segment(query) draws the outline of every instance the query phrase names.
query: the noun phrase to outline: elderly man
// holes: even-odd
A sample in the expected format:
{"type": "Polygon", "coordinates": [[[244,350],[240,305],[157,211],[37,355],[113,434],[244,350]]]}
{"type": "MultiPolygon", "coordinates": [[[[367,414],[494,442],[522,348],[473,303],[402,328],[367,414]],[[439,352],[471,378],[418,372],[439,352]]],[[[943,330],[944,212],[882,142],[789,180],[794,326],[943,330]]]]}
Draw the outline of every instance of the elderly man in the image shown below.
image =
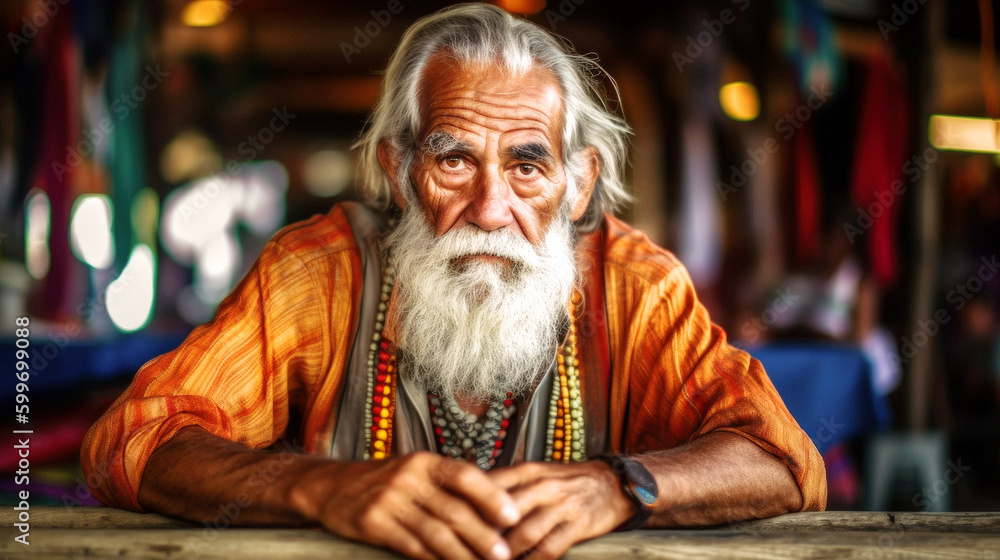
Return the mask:
{"type": "Polygon", "coordinates": [[[110,505],[210,521],[223,512],[242,525],[320,525],[335,533],[418,557],[508,559],[529,551],[555,558],[575,543],[621,528],[704,525],[825,507],[826,489],[822,458],[785,408],[759,363],[729,344],[698,302],[684,268],[672,255],[608,214],[627,198],[621,182],[628,128],[608,110],[593,79],[596,67],[536,26],[488,5],[461,5],[424,18],[409,29],[390,62],[378,105],[361,140],[361,186],[381,212],[350,203],[279,232],[211,322],[195,329],[181,347],[144,365],[127,391],[89,432],[81,457],[96,495],[110,505]],[[277,453],[279,440],[299,443],[307,454],[277,453]]]}

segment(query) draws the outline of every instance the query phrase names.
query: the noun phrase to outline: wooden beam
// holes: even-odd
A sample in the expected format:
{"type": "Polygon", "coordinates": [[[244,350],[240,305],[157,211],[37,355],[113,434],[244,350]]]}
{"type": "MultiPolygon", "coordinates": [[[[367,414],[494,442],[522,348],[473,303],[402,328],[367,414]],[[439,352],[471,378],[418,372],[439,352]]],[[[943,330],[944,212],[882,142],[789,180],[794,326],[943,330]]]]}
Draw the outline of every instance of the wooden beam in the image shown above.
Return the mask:
{"type": "MultiPolygon", "coordinates": [[[[564,558],[582,560],[616,558],[792,558],[811,557],[840,558],[876,555],[887,557],[954,558],[988,558],[1000,548],[1000,535],[979,533],[943,533],[855,531],[829,531],[744,534],[722,531],[660,530],[612,534],[574,546],[564,558]]],[[[0,554],[12,559],[42,558],[51,559],[87,557],[106,558],[118,557],[143,560],[194,558],[217,560],[237,558],[247,560],[280,558],[289,560],[318,558],[351,560],[399,558],[383,550],[339,538],[320,530],[266,529],[31,529],[29,547],[13,540],[17,533],[15,528],[2,528],[0,532],[0,554]]]]}
{"type": "MultiPolygon", "coordinates": [[[[853,512],[831,511],[793,513],[765,519],[735,522],[730,524],[700,530],[736,532],[751,534],[766,532],[892,531],[934,532],[996,533],[1000,525],[1000,512],[965,512],[943,513],[917,512],[853,512]]],[[[30,511],[30,524],[33,529],[49,528],[70,529],[177,529],[205,528],[203,524],[192,523],[152,513],[138,513],[110,507],[73,507],[33,506],[30,511]]],[[[16,522],[16,512],[8,508],[0,510],[0,526],[9,527],[16,522]]]]}

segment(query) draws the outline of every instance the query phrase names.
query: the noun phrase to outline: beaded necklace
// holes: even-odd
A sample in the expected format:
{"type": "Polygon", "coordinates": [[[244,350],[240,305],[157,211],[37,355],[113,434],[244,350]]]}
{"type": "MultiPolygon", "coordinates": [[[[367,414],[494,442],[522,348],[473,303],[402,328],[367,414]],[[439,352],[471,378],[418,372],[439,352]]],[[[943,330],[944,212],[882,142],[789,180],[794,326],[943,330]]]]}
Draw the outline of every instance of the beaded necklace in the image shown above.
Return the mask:
{"type": "MultiPolygon", "coordinates": [[[[398,372],[394,347],[384,333],[386,313],[394,282],[392,266],[386,265],[383,269],[381,292],[367,362],[368,377],[366,390],[369,411],[365,416],[365,459],[386,459],[391,452],[398,372]]],[[[582,301],[580,292],[575,290],[569,308],[571,320],[568,334],[557,355],[557,375],[552,384],[546,435],[545,460],[560,462],[580,461],[584,459],[584,422],[579,378],[580,364],[577,353],[576,313],[582,301]]],[[[492,401],[483,422],[461,411],[453,399],[429,395],[429,404],[441,453],[453,457],[475,458],[476,464],[485,470],[495,465],[497,457],[501,454],[510,418],[515,410],[511,392],[504,401],[492,401]]]]}
{"type": "Polygon", "coordinates": [[[470,413],[463,412],[453,397],[442,399],[433,394],[428,394],[428,402],[441,454],[454,458],[463,458],[475,461],[480,468],[487,470],[495,465],[497,457],[501,454],[509,425],[509,420],[516,408],[512,401],[513,393],[508,391],[504,400],[493,400],[481,419],[470,413]]]}
{"type": "Polygon", "coordinates": [[[369,413],[365,415],[365,459],[384,459],[390,454],[392,440],[392,422],[395,410],[395,396],[396,360],[391,341],[383,336],[385,317],[393,282],[393,271],[391,266],[386,265],[383,270],[380,298],[367,361],[368,378],[367,383],[367,401],[370,405],[369,413]]]}
{"type": "Polygon", "coordinates": [[[557,356],[557,369],[558,379],[553,382],[550,399],[546,443],[545,460],[567,462],[584,460],[584,424],[582,400],[579,375],[580,363],[577,354],[576,312],[582,301],[582,295],[575,289],[569,311],[571,319],[568,335],[557,356]]]}

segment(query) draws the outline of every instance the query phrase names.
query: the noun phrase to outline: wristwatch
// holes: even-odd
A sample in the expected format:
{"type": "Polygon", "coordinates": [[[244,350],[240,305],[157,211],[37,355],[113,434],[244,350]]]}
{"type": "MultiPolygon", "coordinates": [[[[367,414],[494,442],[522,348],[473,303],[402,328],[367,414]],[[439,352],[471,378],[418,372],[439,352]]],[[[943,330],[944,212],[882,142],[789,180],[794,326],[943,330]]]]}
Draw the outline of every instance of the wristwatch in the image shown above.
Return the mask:
{"type": "Polygon", "coordinates": [[[658,500],[658,488],[655,480],[651,473],[639,462],[618,454],[603,454],[596,457],[610,465],[612,469],[620,477],[623,493],[636,505],[636,513],[632,518],[621,525],[614,531],[627,531],[635,529],[641,526],[650,518],[658,500]]]}

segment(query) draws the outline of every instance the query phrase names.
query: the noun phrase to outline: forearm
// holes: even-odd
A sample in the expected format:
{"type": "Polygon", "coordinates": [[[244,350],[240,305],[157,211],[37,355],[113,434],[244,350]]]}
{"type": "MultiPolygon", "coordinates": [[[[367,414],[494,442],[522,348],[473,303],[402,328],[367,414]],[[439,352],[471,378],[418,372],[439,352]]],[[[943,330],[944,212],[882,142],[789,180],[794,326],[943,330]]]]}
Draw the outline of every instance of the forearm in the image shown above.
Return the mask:
{"type": "Polygon", "coordinates": [[[519,521],[519,514],[511,497],[474,465],[423,452],[379,461],[335,461],[327,458],[287,452],[257,451],[215,436],[198,427],[185,427],[152,454],[145,469],[139,489],[139,503],[146,509],[193,520],[212,522],[225,515],[227,525],[319,525],[341,536],[391,548],[410,557],[486,558],[506,560],[511,553],[500,532],[519,521]]]}
{"type": "Polygon", "coordinates": [[[704,436],[677,448],[636,456],[656,478],[659,491],[659,503],[647,527],[662,527],[716,525],[744,519],[767,517],[800,510],[802,502],[801,492],[795,480],[785,465],[775,457],[741,436],[726,432],[718,432],[704,436]]]}
{"type": "Polygon", "coordinates": [[[190,426],[181,430],[152,454],[145,467],[138,494],[139,503],[146,509],[195,521],[214,521],[224,514],[231,525],[255,525],[259,524],[292,526],[310,524],[309,518],[303,514],[301,500],[295,500],[296,491],[293,485],[307,479],[318,469],[337,469],[337,464],[324,458],[295,453],[254,450],[240,444],[216,436],[197,426],[190,426]]]}

